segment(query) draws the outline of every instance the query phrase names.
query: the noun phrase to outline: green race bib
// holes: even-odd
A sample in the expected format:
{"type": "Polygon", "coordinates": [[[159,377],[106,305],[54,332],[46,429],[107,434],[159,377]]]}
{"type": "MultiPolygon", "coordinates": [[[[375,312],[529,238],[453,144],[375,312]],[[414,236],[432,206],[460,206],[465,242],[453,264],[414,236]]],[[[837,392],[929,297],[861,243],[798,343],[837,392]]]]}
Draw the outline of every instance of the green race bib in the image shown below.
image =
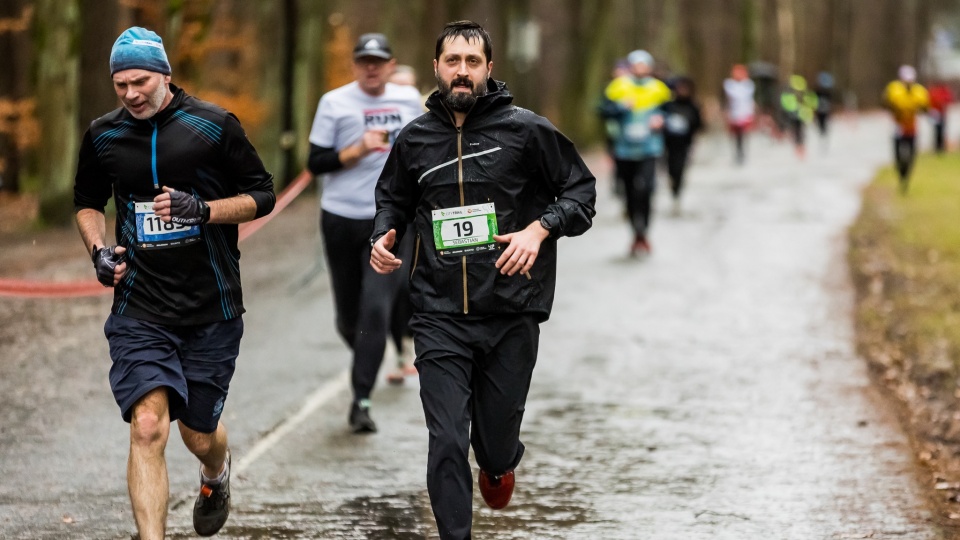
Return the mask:
{"type": "Polygon", "coordinates": [[[432,211],[434,242],[440,256],[458,255],[495,250],[496,244],[492,236],[498,234],[495,206],[492,202],[476,205],[441,209],[432,211]]]}

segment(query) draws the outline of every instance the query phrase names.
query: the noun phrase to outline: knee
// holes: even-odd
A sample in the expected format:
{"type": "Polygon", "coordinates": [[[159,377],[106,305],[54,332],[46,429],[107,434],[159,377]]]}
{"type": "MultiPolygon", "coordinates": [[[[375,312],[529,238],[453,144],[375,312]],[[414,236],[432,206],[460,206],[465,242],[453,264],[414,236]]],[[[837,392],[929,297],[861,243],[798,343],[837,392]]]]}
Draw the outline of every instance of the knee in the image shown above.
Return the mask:
{"type": "Polygon", "coordinates": [[[168,419],[163,415],[159,414],[154,410],[142,407],[134,411],[131,417],[130,432],[131,430],[131,444],[142,447],[149,447],[159,445],[164,446],[168,437],[170,428],[168,419]]]}

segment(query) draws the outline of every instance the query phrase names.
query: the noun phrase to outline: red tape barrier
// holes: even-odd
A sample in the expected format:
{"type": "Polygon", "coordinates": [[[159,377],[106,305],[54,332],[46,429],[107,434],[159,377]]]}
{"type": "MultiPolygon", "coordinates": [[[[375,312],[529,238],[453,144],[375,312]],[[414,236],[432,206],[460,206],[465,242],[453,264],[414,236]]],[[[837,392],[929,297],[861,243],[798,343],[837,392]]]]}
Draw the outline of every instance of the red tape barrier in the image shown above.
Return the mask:
{"type": "MultiPolygon", "coordinates": [[[[0,279],[0,296],[28,298],[63,298],[97,296],[114,292],[112,287],[105,287],[95,280],[70,282],[47,282],[11,279],[0,279]]],[[[313,176],[308,170],[304,170],[278,196],[273,212],[259,219],[239,225],[239,240],[243,240],[252,235],[270,221],[280,212],[284,209],[311,183],[313,176]]]]}

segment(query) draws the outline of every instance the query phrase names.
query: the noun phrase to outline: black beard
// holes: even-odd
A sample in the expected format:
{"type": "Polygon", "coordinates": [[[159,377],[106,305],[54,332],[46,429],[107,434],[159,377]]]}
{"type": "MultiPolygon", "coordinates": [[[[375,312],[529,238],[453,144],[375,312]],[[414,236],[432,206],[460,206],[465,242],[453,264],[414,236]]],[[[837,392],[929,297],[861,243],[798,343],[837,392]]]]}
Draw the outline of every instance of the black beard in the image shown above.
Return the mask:
{"type": "Polygon", "coordinates": [[[456,112],[468,112],[474,105],[479,97],[487,93],[487,79],[482,80],[479,84],[473,85],[467,78],[460,78],[454,79],[449,85],[438,76],[437,78],[439,90],[443,101],[447,107],[456,112]],[[470,93],[457,92],[453,92],[452,88],[454,84],[465,84],[470,86],[470,93]]]}

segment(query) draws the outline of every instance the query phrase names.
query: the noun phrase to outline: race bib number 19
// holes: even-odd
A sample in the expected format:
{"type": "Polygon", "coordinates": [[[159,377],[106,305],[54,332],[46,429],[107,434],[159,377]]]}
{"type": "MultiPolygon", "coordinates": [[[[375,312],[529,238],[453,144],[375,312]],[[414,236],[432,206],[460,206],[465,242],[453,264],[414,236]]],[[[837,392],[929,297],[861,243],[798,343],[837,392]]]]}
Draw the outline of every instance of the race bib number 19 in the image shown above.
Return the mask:
{"type": "Polygon", "coordinates": [[[432,211],[434,240],[436,248],[440,256],[453,255],[460,255],[485,251],[495,250],[497,246],[492,236],[498,234],[495,206],[492,202],[478,205],[442,209],[432,211]]]}
{"type": "Polygon", "coordinates": [[[137,236],[137,245],[143,249],[154,249],[180,246],[192,243],[200,239],[200,231],[199,226],[186,226],[163,222],[160,217],[155,215],[153,209],[153,202],[139,202],[135,204],[137,236]]]}

